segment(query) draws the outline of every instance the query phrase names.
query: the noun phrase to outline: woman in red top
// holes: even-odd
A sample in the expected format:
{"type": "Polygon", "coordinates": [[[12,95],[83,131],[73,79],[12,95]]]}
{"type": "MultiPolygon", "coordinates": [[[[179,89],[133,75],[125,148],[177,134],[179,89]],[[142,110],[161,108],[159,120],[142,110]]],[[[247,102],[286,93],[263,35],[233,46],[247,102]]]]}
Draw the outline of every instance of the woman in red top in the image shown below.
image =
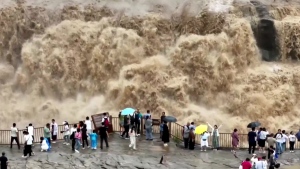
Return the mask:
{"type": "Polygon", "coordinates": [[[252,167],[252,165],[249,158],[245,158],[247,159],[243,162],[242,161],[241,167],[242,165],[242,169],[251,169],[252,167]]]}

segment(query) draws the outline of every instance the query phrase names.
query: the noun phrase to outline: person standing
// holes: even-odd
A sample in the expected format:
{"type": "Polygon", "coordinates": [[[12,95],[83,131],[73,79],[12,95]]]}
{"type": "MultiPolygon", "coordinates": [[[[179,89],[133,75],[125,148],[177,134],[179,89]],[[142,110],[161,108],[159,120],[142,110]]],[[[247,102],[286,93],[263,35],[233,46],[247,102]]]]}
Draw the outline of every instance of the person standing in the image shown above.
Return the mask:
{"type": "Polygon", "coordinates": [[[285,130],[282,130],[282,150],[283,152],[286,151],[286,142],[288,141],[288,137],[285,132],[285,130]]]}
{"type": "Polygon", "coordinates": [[[212,145],[213,149],[214,149],[218,150],[219,148],[219,129],[222,125],[222,123],[219,127],[216,125],[215,124],[213,128],[207,121],[207,125],[211,128],[212,132],[212,145]]]}
{"type": "Polygon", "coordinates": [[[188,147],[189,143],[190,139],[189,138],[190,134],[190,130],[189,126],[190,128],[190,124],[188,121],[187,125],[184,126],[183,136],[184,142],[184,147],[187,149],[189,146],[188,147]]]}
{"type": "Polygon", "coordinates": [[[262,128],[259,136],[259,140],[258,143],[260,148],[259,149],[260,152],[265,153],[265,146],[267,135],[266,129],[264,128],[262,128]]]}
{"type": "Polygon", "coordinates": [[[8,160],[6,156],[5,157],[5,152],[2,152],[2,156],[0,158],[1,165],[1,169],[7,169],[8,167],[8,160]]]}
{"type": "Polygon", "coordinates": [[[64,131],[62,131],[60,132],[64,134],[64,143],[62,144],[69,145],[70,137],[70,130],[69,125],[67,121],[64,121],[63,123],[64,127],[64,131]]]}
{"type": "MultiPolygon", "coordinates": [[[[100,142],[100,148],[103,149],[103,142],[104,140],[107,148],[109,147],[108,142],[108,140],[109,136],[107,131],[107,127],[106,127],[104,122],[102,122],[102,126],[99,128],[100,142]]],[[[128,135],[128,132],[127,133],[128,135]]]]}
{"type": "Polygon", "coordinates": [[[162,140],[164,143],[165,148],[167,146],[168,146],[169,141],[170,142],[169,138],[170,136],[169,129],[167,123],[167,121],[164,121],[163,132],[162,140]]]}
{"type": "Polygon", "coordinates": [[[75,151],[75,145],[76,143],[75,134],[78,128],[77,129],[77,124],[74,124],[72,129],[71,127],[71,131],[70,140],[72,140],[72,151],[75,151]]]}
{"type": "Polygon", "coordinates": [[[276,140],[276,152],[275,150],[276,154],[281,154],[283,152],[282,149],[282,142],[283,136],[281,132],[281,129],[278,129],[278,131],[275,135],[274,137],[276,140]]]}
{"type": "Polygon", "coordinates": [[[124,129],[124,116],[120,113],[122,113],[121,109],[118,116],[119,118],[119,122],[120,130],[120,134],[121,136],[124,129]]]}
{"type": "Polygon", "coordinates": [[[231,151],[235,153],[235,149],[236,151],[239,143],[239,140],[238,131],[239,130],[235,129],[234,130],[231,136],[232,136],[232,144],[233,150],[231,151]]]}
{"type": "Polygon", "coordinates": [[[110,125],[109,117],[108,119],[107,113],[103,113],[104,118],[103,116],[102,121],[103,123],[104,121],[105,127],[109,128],[109,123],[110,125]]]}
{"type": "Polygon", "coordinates": [[[161,122],[160,120],[161,124],[163,122],[165,117],[166,117],[165,114],[165,112],[162,112],[161,118],[161,122]]]}
{"type": "Polygon", "coordinates": [[[89,148],[89,145],[87,137],[88,137],[86,126],[86,124],[84,124],[82,130],[81,128],[82,136],[82,149],[86,149],[84,147],[86,142],[87,148],[89,148]]]}
{"type": "Polygon", "coordinates": [[[22,132],[25,134],[24,139],[25,137],[25,141],[24,143],[25,147],[24,149],[24,153],[22,157],[25,158],[27,158],[29,154],[29,157],[34,154],[32,151],[32,147],[33,139],[31,135],[28,135],[30,134],[26,131],[22,132]]]}
{"type": "Polygon", "coordinates": [[[51,150],[51,138],[50,125],[48,122],[44,128],[44,138],[48,140],[50,147],[49,147],[51,150]]]}
{"type": "Polygon", "coordinates": [[[132,146],[135,151],[136,149],[136,135],[137,137],[135,130],[135,126],[132,126],[132,127],[129,133],[130,139],[130,146],[129,144],[130,149],[132,146]]]}
{"type": "Polygon", "coordinates": [[[27,128],[27,130],[30,136],[32,136],[33,141],[34,143],[34,126],[32,124],[31,122],[27,128]]]}
{"type": "Polygon", "coordinates": [[[128,134],[129,130],[130,120],[127,115],[126,117],[125,115],[124,120],[124,130],[121,136],[123,139],[125,135],[125,139],[129,139],[129,135],[128,134]]]}
{"type": "Polygon", "coordinates": [[[297,135],[295,135],[298,141],[300,141],[300,128],[299,131],[295,134],[297,135]]]}
{"type": "Polygon", "coordinates": [[[141,115],[142,116],[139,110],[138,108],[137,111],[136,110],[134,117],[135,121],[136,133],[138,137],[140,134],[140,125],[141,121],[140,123],[141,119],[141,115]]]}
{"type": "Polygon", "coordinates": [[[53,142],[51,143],[56,143],[58,131],[58,126],[56,122],[55,123],[55,119],[52,119],[52,128],[51,132],[52,136],[52,140],[53,142]]]}
{"type": "Polygon", "coordinates": [[[88,134],[90,135],[91,144],[91,148],[92,150],[96,150],[97,148],[97,140],[98,134],[97,136],[96,130],[93,130],[93,133],[88,134]]]}
{"type": "Polygon", "coordinates": [[[87,115],[85,122],[86,127],[87,131],[87,133],[88,135],[92,133],[92,125],[91,121],[87,115]]]}
{"type": "Polygon", "coordinates": [[[252,154],[254,154],[256,145],[256,139],[255,139],[257,136],[257,132],[256,134],[255,129],[253,126],[252,130],[248,133],[248,142],[249,146],[248,151],[250,155],[252,151],[252,154]]]}
{"type": "Polygon", "coordinates": [[[20,146],[18,136],[18,130],[16,126],[16,123],[13,123],[13,126],[11,128],[11,141],[10,148],[12,148],[12,145],[13,141],[17,141],[16,142],[18,146],[19,151],[20,150],[20,146]]]}
{"type": "Polygon", "coordinates": [[[290,152],[294,152],[294,146],[296,141],[296,137],[293,132],[294,131],[291,131],[289,137],[289,138],[290,152]]]}
{"type": "Polygon", "coordinates": [[[148,116],[146,116],[145,126],[146,134],[146,140],[151,140],[149,141],[153,140],[152,131],[152,119],[148,116]]]}
{"type": "Polygon", "coordinates": [[[75,143],[76,141],[75,152],[78,153],[79,153],[79,148],[80,150],[82,136],[81,132],[79,128],[77,128],[77,130],[75,134],[75,143]]]}
{"type": "Polygon", "coordinates": [[[201,134],[201,151],[206,151],[206,150],[208,146],[208,138],[210,135],[206,130],[203,134],[202,136],[201,134]]]}
{"type": "Polygon", "coordinates": [[[190,150],[194,150],[195,144],[195,139],[194,128],[190,128],[189,133],[189,139],[188,146],[190,150]]]}

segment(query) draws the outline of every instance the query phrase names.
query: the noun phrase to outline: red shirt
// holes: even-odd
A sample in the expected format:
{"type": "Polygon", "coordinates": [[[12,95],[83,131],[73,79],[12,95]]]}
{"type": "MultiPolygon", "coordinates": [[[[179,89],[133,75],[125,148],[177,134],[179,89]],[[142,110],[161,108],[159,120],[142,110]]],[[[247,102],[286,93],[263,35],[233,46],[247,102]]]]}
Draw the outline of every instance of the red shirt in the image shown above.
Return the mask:
{"type": "Polygon", "coordinates": [[[245,161],[241,164],[243,168],[244,169],[251,169],[252,165],[250,162],[251,161],[245,161]]]}

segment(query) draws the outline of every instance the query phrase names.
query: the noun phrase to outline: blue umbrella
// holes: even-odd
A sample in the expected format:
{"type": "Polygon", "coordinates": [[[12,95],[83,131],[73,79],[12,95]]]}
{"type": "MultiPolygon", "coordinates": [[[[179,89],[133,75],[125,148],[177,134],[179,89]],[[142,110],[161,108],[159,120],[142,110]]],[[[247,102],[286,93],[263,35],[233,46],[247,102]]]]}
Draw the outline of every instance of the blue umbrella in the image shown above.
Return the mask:
{"type": "Polygon", "coordinates": [[[121,115],[133,115],[133,114],[136,110],[132,108],[126,108],[122,110],[121,115]]]}

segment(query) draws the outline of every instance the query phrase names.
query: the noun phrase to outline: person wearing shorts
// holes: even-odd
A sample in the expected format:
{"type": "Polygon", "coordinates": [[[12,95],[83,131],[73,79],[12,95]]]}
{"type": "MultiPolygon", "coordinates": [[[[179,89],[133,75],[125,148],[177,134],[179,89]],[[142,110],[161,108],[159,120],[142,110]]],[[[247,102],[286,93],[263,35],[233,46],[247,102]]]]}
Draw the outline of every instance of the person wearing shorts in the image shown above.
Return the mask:
{"type": "Polygon", "coordinates": [[[265,128],[262,128],[262,131],[260,133],[258,143],[259,147],[259,151],[265,153],[265,144],[267,136],[267,133],[265,128]]]}

